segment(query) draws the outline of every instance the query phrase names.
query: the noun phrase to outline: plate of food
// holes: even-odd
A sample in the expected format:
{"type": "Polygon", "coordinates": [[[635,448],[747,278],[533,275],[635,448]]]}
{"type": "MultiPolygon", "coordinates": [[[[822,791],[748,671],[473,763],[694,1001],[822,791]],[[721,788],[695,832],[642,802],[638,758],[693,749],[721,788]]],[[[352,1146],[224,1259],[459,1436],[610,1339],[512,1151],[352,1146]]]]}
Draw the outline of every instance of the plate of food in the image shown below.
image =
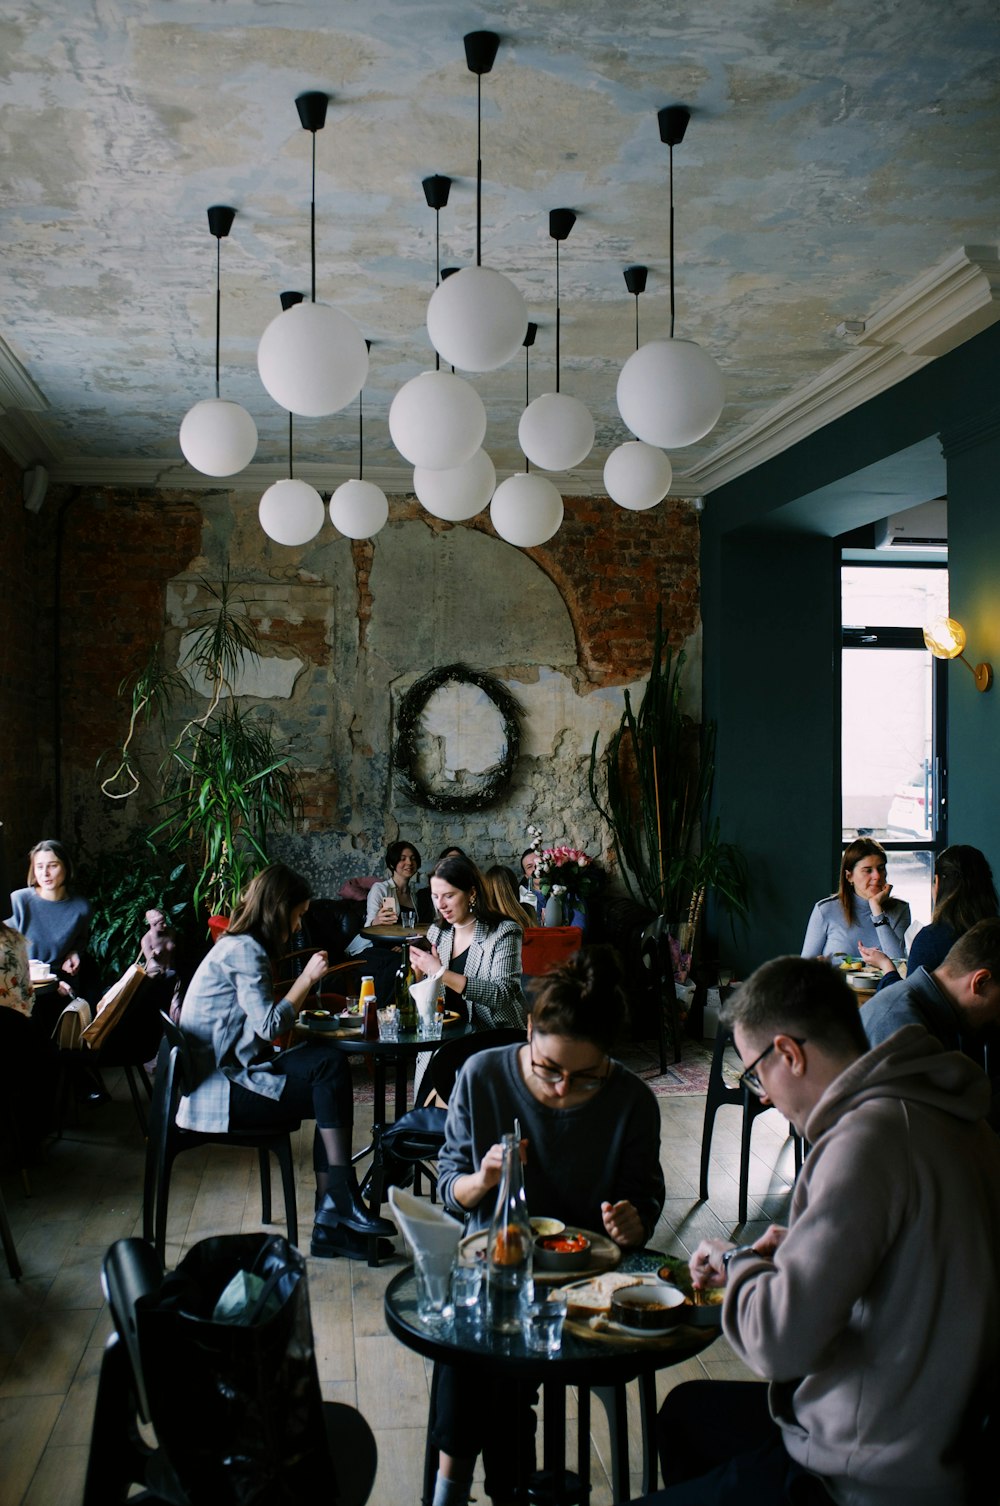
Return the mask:
{"type": "Polygon", "coordinates": [[[633,1272],[613,1271],[598,1274],[585,1281],[573,1283],[563,1288],[567,1301],[567,1326],[580,1336],[622,1343],[652,1344],[672,1341],[676,1329],[694,1327],[718,1330],[721,1326],[721,1304],[714,1301],[706,1305],[696,1302],[687,1271],[687,1262],[670,1258],[664,1267],[660,1256],[662,1276],[658,1271],[633,1272]],[[653,1310],[670,1309],[668,1322],[656,1328],[643,1328],[637,1323],[623,1324],[615,1318],[627,1305],[652,1303],[653,1310]],[[670,1273],[681,1268],[686,1275],[686,1287],[673,1279],[670,1273]],[[649,1290],[649,1297],[638,1295],[639,1288],[649,1290]],[[626,1291],[636,1294],[626,1298],[626,1291]],[[668,1300],[662,1293],[671,1293],[668,1300]]]}
{"type": "Polygon", "coordinates": [[[299,1016],[299,1023],[313,1031],[342,1031],[346,1029],[360,1029],[362,1024],[361,1015],[340,1014],[318,1008],[317,1010],[302,1010],[299,1016]]]}
{"type": "MultiPolygon", "coordinates": [[[[532,1268],[536,1283],[553,1284],[576,1280],[590,1273],[612,1270],[621,1263],[623,1250],[607,1234],[565,1226],[552,1236],[536,1236],[536,1253],[538,1238],[586,1241],[587,1249],[581,1243],[573,1249],[567,1263],[554,1262],[556,1267],[547,1269],[536,1259],[532,1268]]],[[[464,1263],[486,1260],[489,1231],[484,1230],[468,1236],[460,1242],[459,1249],[464,1263]]]]}

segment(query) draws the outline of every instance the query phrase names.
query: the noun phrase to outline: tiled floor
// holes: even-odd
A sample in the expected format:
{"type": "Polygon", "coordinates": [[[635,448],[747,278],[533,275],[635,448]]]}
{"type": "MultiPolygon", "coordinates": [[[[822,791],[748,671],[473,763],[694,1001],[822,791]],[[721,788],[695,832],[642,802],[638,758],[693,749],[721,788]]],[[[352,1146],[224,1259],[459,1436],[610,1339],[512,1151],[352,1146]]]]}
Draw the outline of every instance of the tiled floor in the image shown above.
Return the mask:
{"type": "MultiPolygon", "coordinates": [[[[110,1079],[114,1102],[85,1112],[31,1169],[32,1196],[26,1199],[17,1173],[4,1173],[2,1186],[24,1273],[16,1285],[0,1263],[0,1504],[11,1506],[80,1506],[99,1363],[110,1325],[97,1274],[102,1256],[113,1239],[140,1233],[143,1148],[123,1080],[110,1079]]],[[[356,1262],[309,1260],[309,1280],[318,1362],[324,1396],[359,1406],[376,1433],[380,1458],[372,1506],[397,1506],[419,1500],[428,1389],[427,1366],[385,1333],[381,1293],[402,1262],[401,1256],[374,1271],[356,1262]]],[[[731,1235],[736,1218],[740,1115],[734,1108],[721,1111],[716,1122],[709,1203],[698,1203],[697,1188],[703,1097],[661,1098],[662,1154],[668,1197],[653,1243],[666,1251],[689,1251],[702,1235],[731,1235]]],[[[171,1193],[168,1259],[173,1263],[192,1242],[210,1233],[260,1227],[256,1167],[249,1153],[217,1148],[185,1155],[177,1161],[171,1193]]],[[[793,1162],[784,1122],[773,1111],[757,1118],[753,1142],[749,1237],[785,1215],[793,1162]]],[[[700,1357],[658,1375],[661,1394],[684,1378],[733,1378],[747,1374],[721,1338],[700,1357]]],[[[607,1435],[600,1407],[592,1409],[592,1503],[605,1506],[613,1499],[604,1466],[607,1435]]],[[[300,1217],[307,1227],[312,1185],[309,1132],[302,1131],[298,1147],[300,1217]]],[[[356,1130],[361,1145],[367,1125],[363,1109],[356,1130]]],[[[569,1446],[576,1450],[571,1420],[569,1446]]]]}

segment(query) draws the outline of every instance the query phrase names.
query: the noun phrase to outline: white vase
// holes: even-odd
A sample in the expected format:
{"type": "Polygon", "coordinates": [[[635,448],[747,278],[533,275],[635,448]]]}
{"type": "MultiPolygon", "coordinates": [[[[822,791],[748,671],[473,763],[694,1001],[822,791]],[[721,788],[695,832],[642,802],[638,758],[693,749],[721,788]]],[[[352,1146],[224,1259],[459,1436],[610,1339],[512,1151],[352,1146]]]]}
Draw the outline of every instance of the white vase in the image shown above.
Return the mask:
{"type": "Polygon", "coordinates": [[[562,896],[551,894],[546,901],[542,915],[542,926],[547,927],[561,927],[563,923],[563,903],[562,896]]]}

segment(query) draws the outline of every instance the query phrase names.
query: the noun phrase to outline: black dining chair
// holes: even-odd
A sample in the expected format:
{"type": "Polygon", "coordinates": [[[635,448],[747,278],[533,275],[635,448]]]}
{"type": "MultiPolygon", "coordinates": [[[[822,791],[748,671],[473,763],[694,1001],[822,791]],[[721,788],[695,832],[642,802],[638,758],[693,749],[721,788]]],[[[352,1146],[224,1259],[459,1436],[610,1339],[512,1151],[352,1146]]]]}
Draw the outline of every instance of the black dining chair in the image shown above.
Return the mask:
{"type": "Polygon", "coordinates": [[[423,1175],[429,1179],[431,1202],[435,1202],[437,1185],[435,1161],[445,1142],[446,1106],[459,1072],[466,1061],[483,1050],[523,1042],[527,1039],[525,1030],[514,1027],[503,1027],[468,1035],[444,1044],[432,1056],[425,1082],[440,1105],[416,1107],[387,1128],[382,1135],[382,1149],[396,1185],[407,1185],[412,1172],[415,1194],[420,1195],[423,1175]]]}
{"type": "Polygon", "coordinates": [[[669,936],[665,933],[658,937],[648,936],[643,938],[640,954],[644,975],[653,1005],[659,1052],[659,1069],[662,1076],[667,1070],[667,1028],[669,1022],[674,1064],[681,1062],[683,1026],[676,990],[669,936]]]}
{"type": "MultiPolygon", "coordinates": [[[[699,1197],[703,1202],[709,1198],[709,1165],[715,1117],[719,1108],[728,1105],[742,1107],[742,1127],[739,1184],[739,1206],[738,1223],[743,1224],[747,1222],[749,1163],[752,1129],[756,1118],[769,1107],[745,1086],[727,1084],[724,1072],[725,1053],[734,1041],[733,1032],[720,1027],[716,1036],[709,1076],[702,1136],[699,1197]]],[[[803,1150],[801,1138],[790,1128],[794,1144],[795,1174],[801,1171],[803,1150]]]]}
{"type": "Polygon", "coordinates": [[[180,1098],[190,1091],[196,1079],[193,1069],[190,1046],[181,1029],[164,1014],[162,1038],[157,1063],[146,1153],[143,1202],[143,1237],[152,1244],[161,1261],[165,1258],[166,1234],[170,1180],[174,1159],[186,1151],[213,1144],[233,1145],[257,1150],[261,1185],[262,1223],[271,1223],[271,1192],[269,1154],[275,1154],[281,1170],[288,1241],[295,1246],[298,1242],[297,1209],[291,1135],[300,1128],[301,1120],[290,1119],[286,1124],[267,1131],[228,1131],[208,1132],[185,1129],[175,1123],[180,1098]]]}

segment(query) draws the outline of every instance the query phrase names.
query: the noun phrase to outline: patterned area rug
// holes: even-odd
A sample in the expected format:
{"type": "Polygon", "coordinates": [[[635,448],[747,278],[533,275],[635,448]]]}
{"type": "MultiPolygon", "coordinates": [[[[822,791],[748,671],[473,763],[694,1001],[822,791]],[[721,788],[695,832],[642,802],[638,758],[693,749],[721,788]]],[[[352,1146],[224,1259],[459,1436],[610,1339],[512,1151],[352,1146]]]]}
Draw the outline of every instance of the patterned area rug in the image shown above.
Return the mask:
{"type": "MultiPolygon", "coordinates": [[[[684,1039],[681,1063],[673,1064],[669,1050],[666,1074],[660,1074],[658,1046],[654,1040],[631,1043],[615,1052],[616,1058],[647,1082],[656,1096],[706,1094],[712,1057],[712,1049],[690,1039],[684,1039]]],[[[366,1068],[366,1059],[359,1054],[349,1058],[353,1075],[355,1104],[371,1104],[373,1099],[372,1082],[366,1068]]],[[[390,1118],[392,1111],[392,1085],[390,1081],[387,1095],[390,1118]]]]}
{"type": "Polygon", "coordinates": [[[667,1050],[667,1071],[661,1074],[658,1043],[653,1040],[631,1043],[615,1052],[617,1059],[648,1083],[655,1095],[659,1097],[690,1094],[703,1094],[707,1092],[713,1050],[687,1037],[682,1043],[682,1060],[675,1064],[672,1060],[672,1050],[667,1050]]]}

